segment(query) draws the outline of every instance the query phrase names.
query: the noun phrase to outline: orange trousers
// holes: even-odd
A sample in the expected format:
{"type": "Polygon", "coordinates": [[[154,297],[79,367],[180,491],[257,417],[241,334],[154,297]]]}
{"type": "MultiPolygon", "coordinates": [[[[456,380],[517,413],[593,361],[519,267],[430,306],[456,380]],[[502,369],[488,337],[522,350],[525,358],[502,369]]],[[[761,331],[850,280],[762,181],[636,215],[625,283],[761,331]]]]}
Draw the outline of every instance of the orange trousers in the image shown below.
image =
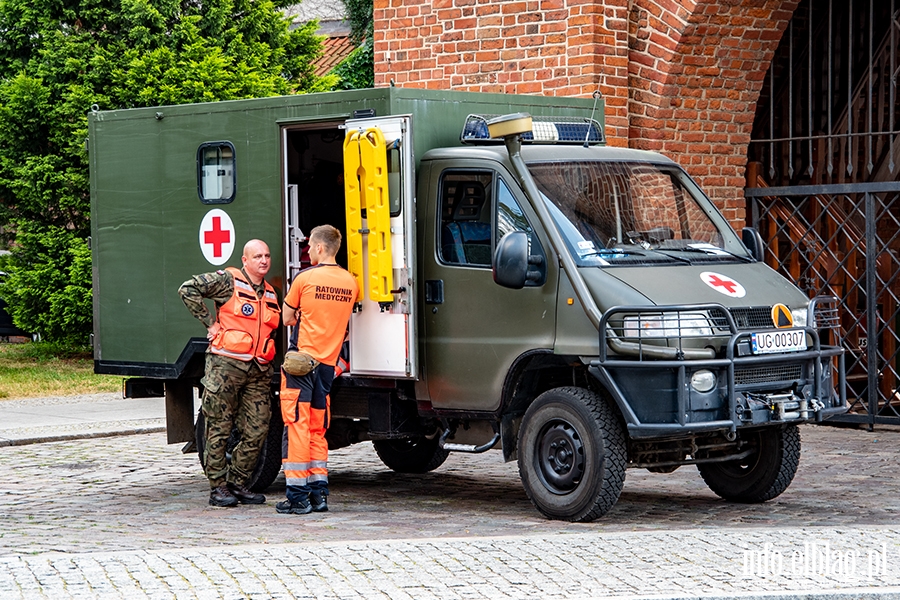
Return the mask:
{"type": "Polygon", "coordinates": [[[328,494],[328,472],[327,467],[328,447],[325,435],[329,421],[330,392],[335,373],[334,366],[320,364],[305,376],[293,376],[282,371],[281,376],[280,404],[285,427],[282,448],[283,467],[285,475],[287,499],[293,503],[305,503],[312,491],[328,494]]]}

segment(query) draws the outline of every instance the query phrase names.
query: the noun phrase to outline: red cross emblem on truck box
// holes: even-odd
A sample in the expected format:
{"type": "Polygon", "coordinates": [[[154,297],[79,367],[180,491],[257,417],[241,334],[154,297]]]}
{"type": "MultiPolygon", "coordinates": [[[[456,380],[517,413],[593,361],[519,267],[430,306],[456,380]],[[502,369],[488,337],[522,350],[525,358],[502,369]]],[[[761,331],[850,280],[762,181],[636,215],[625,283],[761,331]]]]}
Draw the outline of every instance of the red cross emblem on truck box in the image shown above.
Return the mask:
{"type": "Polygon", "coordinates": [[[220,209],[212,209],[204,217],[200,225],[199,234],[199,239],[201,250],[207,261],[214,265],[220,265],[226,263],[230,258],[234,250],[235,240],[234,226],[230,217],[226,212],[220,209]]]}
{"type": "Polygon", "coordinates": [[[704,283],[716,291],[728,296],[735,298],[740,298],[746,296],[746,290],[741,284],[728,276],[712,272],[702,272],[700,276],[704,283]]]}

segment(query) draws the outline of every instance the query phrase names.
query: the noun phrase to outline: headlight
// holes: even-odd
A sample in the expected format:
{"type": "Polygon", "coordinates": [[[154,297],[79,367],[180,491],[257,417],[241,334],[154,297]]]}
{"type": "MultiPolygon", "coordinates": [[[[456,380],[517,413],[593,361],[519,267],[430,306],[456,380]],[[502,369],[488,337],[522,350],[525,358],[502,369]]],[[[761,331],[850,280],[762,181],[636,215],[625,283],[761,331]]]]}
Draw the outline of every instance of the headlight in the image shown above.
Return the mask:
{"type": "Polygon", "coordinates": [[[807,326],[808,316],[808,311],[806,307],[802,308],[797,308],[791,309],[793,324],[796,327],[803,327],[807,326]]]}
{"type": "Polygon", "coordinates": [[[712,371],[706,370],[700,370],[693,373],[690,380],[692,388],[698,392],[705,393],[710,391],[715,388],[717,381],[716,375],[712,371]]]}
{"type": "Polygon", "coordinates": [[[712,333],[707,316],[699,313],[666,313],[664,314],[642,314],[638,316],[628,316],[623,319],[623,333],[626,338],[710,337],[712,333]]]}

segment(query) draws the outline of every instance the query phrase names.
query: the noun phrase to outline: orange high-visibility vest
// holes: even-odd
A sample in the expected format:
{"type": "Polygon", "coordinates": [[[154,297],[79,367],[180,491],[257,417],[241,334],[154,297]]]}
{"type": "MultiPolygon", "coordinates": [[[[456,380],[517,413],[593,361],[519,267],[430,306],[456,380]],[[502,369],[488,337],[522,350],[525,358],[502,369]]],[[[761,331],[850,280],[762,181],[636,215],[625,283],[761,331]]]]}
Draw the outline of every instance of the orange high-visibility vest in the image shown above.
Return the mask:
{"type": "Polygon", "coordinates": [[[274,289],[264,280],[265,290],[262,299],[257,298],[256,292],[251,284],[239,269],[228,267],[227,271],[232,274],[234,281],[234,290],[231,298],[218,309],[218,320],[222,328],[211,343],[210,352],[247,362],[255,359],[261,364],[268,364],[276,355],[275,342],[269,336],[280,324],[280,309],[274,289]]]}

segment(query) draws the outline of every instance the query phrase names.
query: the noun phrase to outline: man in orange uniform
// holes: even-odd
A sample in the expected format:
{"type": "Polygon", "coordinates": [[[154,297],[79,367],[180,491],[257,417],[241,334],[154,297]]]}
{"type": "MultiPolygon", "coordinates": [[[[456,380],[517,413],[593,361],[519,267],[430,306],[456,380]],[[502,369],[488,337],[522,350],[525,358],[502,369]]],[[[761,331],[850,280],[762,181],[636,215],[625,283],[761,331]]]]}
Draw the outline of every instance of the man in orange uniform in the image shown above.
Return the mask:
{"type": "Polygon", "coordinates": [[[314,227],[309,236],[309,253],[312,266],[300,272],[293,282],[283,304],[283,320],[286,326],[296,325],[290,349],[304,353],[319,363],[305,375],[295,376],[282,369],[281,398],[282,416],[285,424],[286,454],[283,461],[287,499],[275,505],[278,513],[301,514],[327,511],[328,480],[327,469],[327,443],[325,438],[329,417],[330,391],[349,320],[360,289],[353,276],[337,264],[335,257],[341,245],[341,232],[329,225],[314,227]]]}

